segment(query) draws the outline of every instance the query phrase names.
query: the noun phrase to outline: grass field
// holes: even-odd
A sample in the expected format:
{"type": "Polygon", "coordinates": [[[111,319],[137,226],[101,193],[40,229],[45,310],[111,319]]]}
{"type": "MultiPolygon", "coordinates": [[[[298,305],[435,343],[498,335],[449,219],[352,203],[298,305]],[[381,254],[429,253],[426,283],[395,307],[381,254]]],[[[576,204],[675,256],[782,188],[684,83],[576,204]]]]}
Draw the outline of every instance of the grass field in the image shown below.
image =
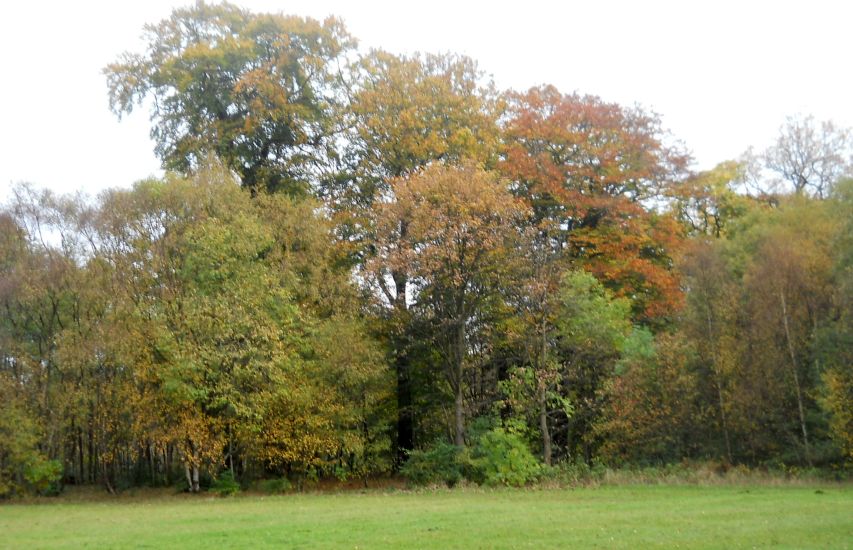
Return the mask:
{"type": "Polygon", "coordinates": [[[267,497],[253,496],[222,498],[181,496],[120,498],[81,502],[66,498],[0,506],[0,546],[14,548],[375,548],[379,547],[452,548],[853,548],[853,490],[848,486],[805,487],[801,486],[607,486],[578,489],[481,491],[474,489],[427,492],[376,491],[267,497]]]}

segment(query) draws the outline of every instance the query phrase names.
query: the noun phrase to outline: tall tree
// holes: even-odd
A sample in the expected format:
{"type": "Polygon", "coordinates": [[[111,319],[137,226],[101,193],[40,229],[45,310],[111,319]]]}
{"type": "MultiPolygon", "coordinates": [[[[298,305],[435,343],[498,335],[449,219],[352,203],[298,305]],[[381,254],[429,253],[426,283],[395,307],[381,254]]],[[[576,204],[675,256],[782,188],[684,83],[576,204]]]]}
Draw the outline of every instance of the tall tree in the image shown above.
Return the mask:
{"type": "Polygon", "coordinates": [[[690,243],[690,247],[680,267],[685,275],[685,282],[691,290],[687,298],[687,305],[681,319],[680,329],[687,340],[694,342],[702,372],[706,374],[709,384],[714,390],[713,406],[717,414],[718,427],[724,443],[724,455],[730,464],[734,462],[732,417],[737,413],[732,404],[732,386],[735,382],[738,359],[739,297],[737,282],[721,250],[721,243],[697,239],[690,243]]]}
{"type": "Polygon", "coordinates": [[[853,174],[853,140],[849,129],[836,126],[832,121],[817,122],[812,115],[801,117],[788,117],[779,130],[779,135],[775,144],[765,152],[765,162],[767,167],[778,174],[791,185],[796,194],[812,193],[819,198],[824,198],[830,193],[832,185],[841,178],[853,174]]]}
{"type": "Polygon", "coordinates": [[[317,173],[334,149],[335,120],[330,115],[341,100],[342,82],[338,66],[355,44],[339,19],[329,18],[322,23],[312,19],[278,14],[253,14],[228,3],[210,5],[199,0],[193,7],[174,10],[169,19],[145,26],[146,53],[127,53],[104,69],[108,81],[111,107],[118,116],[130,112],[145,99],[151,98],[152,137],[165,169],[189,172],[198,168],[209,155],[215,155],[240,176],[242,184],[249,189],[283,190],[292,193],[305,193],[307,183],[318,180],[317,173]]]}
{"type": "MultiPolygon", "coordinates": [[[[429,54],[402,57],[374,50],[361,61],[349,111],[345,170],[323,187],[324,198],[333,210],[340,239],[361,266],[377,260],[371,258],[377,242],[390,236],[376,234],[376,205],[394,199],[393,179],[406,177],[434,162],[455,164],[469,158],[485,162],[493,156],[498,137],[492,93],[473,60],[462,56],[429,54]]],[[[408,306],[409,276],[405,269],[392,269],[380,292],[384,297],[397,383],[397,462],[404,461],[415,440],[411,361],[408,350],[411,346],[408,306]]],[[[407,220],[401,219],[394,233],[401,242],[407,240],[407,220]]]]}
{"type": "Polygon", "coordinates": [[[457,168],[436,164],[413,175],[393,181],[394,201],[384,204],[379,218],[377,256],[373,264],[376,283],[384,289],[389,300],[397,298],[387,286],[394,272],[403,272],[412,284],[415,309],[427,316],[433,328],[446,379],[454,397],[454,439],[457,445],[464,445],[466,372],[478,359],[472,351],[472,338],[477,327],[486,322],[489,306],[498,294],[502,273],[509,265],[518,224],[526,213],[525,208],[494,175],[470,163],[457,168]]]}
{"type": "Polygon", "coordinates": [[[672,256],[680,241],[678,227],[669,216],[659,214],[645,205],[682,179],[688,158],[676,147],[668,145],[657,118],[638,109],[626,109],[593,96],[565,95],[552,86],[546,86],[507,95],[508,109],[504,124],[505,146],[499,168],[512,181],[514,192],[528,200],[534,210],[536,219],[551,219],[563,229],[562,240],[587,269],[594,273],[618,294],[633,297],[635,314],[640,318],[653,319],[671,314],[681,301],[677,278],[672,271],[672,256]]]}

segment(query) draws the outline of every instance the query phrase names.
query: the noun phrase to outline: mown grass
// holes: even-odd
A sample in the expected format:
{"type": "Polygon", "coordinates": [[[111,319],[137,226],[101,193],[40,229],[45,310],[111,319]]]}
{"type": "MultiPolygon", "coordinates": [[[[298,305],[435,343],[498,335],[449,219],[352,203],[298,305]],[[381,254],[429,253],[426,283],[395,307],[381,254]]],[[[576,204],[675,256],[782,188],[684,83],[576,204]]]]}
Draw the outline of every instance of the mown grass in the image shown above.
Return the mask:
{"type": "Polygon", "coordinates": [[[0,505],[0,547],[16,548],[522,548],[850,548],[853,543],[853,490],[848,486],[696,486],[638,485],[572,489],[396,491],[379,491],[223,498],[179,496],[148,498],[144,497],[75,501],[62,498],[35,503],[0,505]]]}

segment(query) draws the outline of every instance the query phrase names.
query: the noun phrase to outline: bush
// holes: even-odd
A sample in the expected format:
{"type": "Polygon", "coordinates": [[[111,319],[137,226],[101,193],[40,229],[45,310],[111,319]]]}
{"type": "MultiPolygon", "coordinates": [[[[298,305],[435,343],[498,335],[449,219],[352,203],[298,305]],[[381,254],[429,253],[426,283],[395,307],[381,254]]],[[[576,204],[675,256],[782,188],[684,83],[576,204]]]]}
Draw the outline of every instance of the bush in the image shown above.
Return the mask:
{"type": "Polygon", "coordinates": [[[411,484],[420,486],[444,484],[451,488],[463,478],[463,454],[460,448],[451,444],[440,442],[425,450],[416,450],[411,452],[408,459],[401,469],[401,473],[411,484]]]}
{"type": "Polygon", "coordinates": [[[36,455],[27,465],[24,475],[27,482],[33,489],[38,494],[46,496],[57,496],[61,491],[61,487],[60,482],[63,471],[62,464],[56,460],[49,460],[40,455],[36,455]]]}
{"type": "Polygon", "coordinates": [[[256,486],[259,491],[268,494],[282,494],[292,490],[292,484],[285,476],[277,479],[262,480],[258,482],[256,486]]]}
{"type": "Polygon", "coordinates": [[[470,465],[471,469],[470,478],[478,483],[492,486],[503,485],[519,487],[533,480],[541,473],[541,466],[526,444],[518,435],[506,432],[501,428],[496,428],[481,435],[471,453],[470,465]]]}
{"type": "Polygon", "coordinates": [[[216,493],[221,496],[232,496],[240,491],[240,484],[235,480],[233,475],[230,471],[226,471],[211,483],[209,491],[216,493]]]}

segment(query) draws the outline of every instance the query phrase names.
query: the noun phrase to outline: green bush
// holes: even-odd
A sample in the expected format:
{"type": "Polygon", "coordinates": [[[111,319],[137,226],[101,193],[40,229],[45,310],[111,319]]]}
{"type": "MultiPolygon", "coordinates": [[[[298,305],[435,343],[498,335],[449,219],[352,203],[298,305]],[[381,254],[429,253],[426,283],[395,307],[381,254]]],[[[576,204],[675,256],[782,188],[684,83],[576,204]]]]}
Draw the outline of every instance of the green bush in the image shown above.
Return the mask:
{"type": "Polygon", "coordinates": [[[59,494],[61,490],[60,482],[63,471],[62,464],[56,460],[49,460],[40,455],[36,455],[28,463],[24,472],[24,476],[27,482],[37,494],[48,496],[54,496],[59,494]]]}
{"type": "Polygon", "coordinates": [[[288,492],[292,489],[292,483],[285,477],[280,477],[282,478],[263,480],[259,481],[256,486],[259,491],[268,494],[280,494],[288,492]]]}
{"type": "Polygon", "coordinates": [[[235,480],[233,475],[230,471],[226,471],[211,483],[209,491],[216,493],[221,496],[230,496],[240,492],[240,484],[235,480]]]}
{"type": "Polygon", "coordinates": [[[519,487],[532,481],[541,473],[541,466],[526,444],[518,435],[507,432],[501,428],[496,428],[481,435],[471,451],[470,470],[469,478],[478,483],[492,486],[503,485],[519,487]]]}
{"type": "Polygon", "coordinates": [[[401,469],[401,473],[411,484],[422,486],[426,485],[443,484],[452,487],[463,478],[463,456],[462,449],[454,445],[442,442],[438,442],[426,450],[416,450],[411,452],[408,459],[401,469]]]}

